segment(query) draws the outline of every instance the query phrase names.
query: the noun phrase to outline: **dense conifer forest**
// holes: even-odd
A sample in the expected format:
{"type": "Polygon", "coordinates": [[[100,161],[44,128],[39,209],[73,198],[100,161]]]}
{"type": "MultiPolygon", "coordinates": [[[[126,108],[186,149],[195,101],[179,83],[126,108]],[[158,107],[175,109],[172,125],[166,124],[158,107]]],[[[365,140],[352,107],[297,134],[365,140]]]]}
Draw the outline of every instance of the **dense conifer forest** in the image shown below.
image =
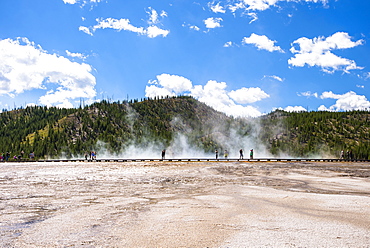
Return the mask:
{"type": "Polygon", "coordinates": [[[222,151],[230,148],[230,144],[235,143],[235,147],[242,147],[244,142],[248,142],[259,148],[263,147],[270,156],[315,157],[339,157],[342,150],[346,153],[350,151],[355,159],[370,159],[369,147],[370,143],[370,112],[366,111],[332,112],[308,112],[290,113],[278,110],[258,118],[246,119],[229,117],[188,96],[181,96],[118,102],[111,102],[106,100],[74,109],[64,109],[53,107],[47,107],[33,106],[0,113],[0,152],[6,154],[8,151],[11,156],[9,160],[24,153],[23,158],[33,151],[38,159],[68,157],[83,157],[86,152],[93,150],[99,152],[103,150],[113,156],[123,156],[128,149],[132,147],[140,148],[144,150],[153,147],[159,151],[171,146],[177,149],[181,145],[173,141],[180,138],[186,140],[187,145],[211,155],[216,148],[222,151]]]}

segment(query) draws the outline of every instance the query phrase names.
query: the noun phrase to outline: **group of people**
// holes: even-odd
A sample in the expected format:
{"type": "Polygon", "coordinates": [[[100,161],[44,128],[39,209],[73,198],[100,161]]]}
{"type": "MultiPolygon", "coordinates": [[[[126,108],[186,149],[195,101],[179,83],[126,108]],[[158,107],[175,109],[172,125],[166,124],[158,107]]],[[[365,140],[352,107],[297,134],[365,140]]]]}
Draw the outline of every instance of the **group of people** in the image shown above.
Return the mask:
{"type": "MultiPolygon", "coordinates": [[[[244,159],[243,151],[241,148],[239,151],[239,159],[244,159]]],[[[227,159],[229,155],[228,151],[226,149],[224,152],[224,158],[227,159]]],[[[250,152],[250,159],[253,159],[254,153],[253,149],[251,149],[250,152]]],[[[217,148],[215,151],[215,156],[217,160],[219,156],[217,148]]]]}
{"type": "Polygon", "coordinates": [[[340,159],[342,159],[353,160],[354,158],[352,151],[348,150],[346,151],[346,155],[342,149],[341,151],[340,155],[340,159]]]}
{"type": "MultiPolygon", "coordinates": [[[[9,159],[11,159],[11,153],[9,152],[5,152],[7,153],[1,153],[0,156],[0,161],[2,162],[6,161],[5,162],[9,161],[9,159]]],[[[23,159],[24,157],[24,151],[21,151],[19,155],[14,155],[12,158],[15,161],[19,161],[23,159]]],[[[29,159],[31,160],[35,159],[35,154],[32,150],[29,154],[29,159]]]]}
{"type": "Polygon", "coordinates": [[[98,154],[94,151],[89,151],[91,152],[85,152],[85,156],[84,154],[86,160],[96,160],[96,154],[98,154]]]}

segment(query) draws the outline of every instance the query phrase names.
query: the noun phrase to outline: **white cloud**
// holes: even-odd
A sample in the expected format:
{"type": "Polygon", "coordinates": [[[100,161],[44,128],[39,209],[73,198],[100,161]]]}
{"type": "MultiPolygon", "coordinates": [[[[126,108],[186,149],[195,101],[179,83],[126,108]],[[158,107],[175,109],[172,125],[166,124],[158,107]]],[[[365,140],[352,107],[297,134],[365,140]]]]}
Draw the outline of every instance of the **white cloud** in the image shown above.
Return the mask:
{"type": "Polygon", "coordinates": [[[231,2],[228,6],[229,9],[233,12],[234,12],[239,9],[241,9],[247,11],[263,11],[269,9],[270,7],[277,6],[278,2],[306,2],[321,3],[325,6],[327,4],[328,0],[236,0],[232,1],[228,1],[231,2]]]}
{"type": "Polygon", "coordinates": [[[370,72],[368,72],[364,74],[365,80],[369,79],[370,77],[370,72]]]}
{"type": "Polygon", "coordinates": [[[157,24],[159,22],[158,18],[158,14],[156,10],[155,10],[150,7],[149,6],[149,11],[146,13],[149,14],[150,18],[149,16],[148,24],[157,24]]]}
{"type": "Polygon", "coordinates": [[[363,85],[356,85],[356,87],[364,89],[366,87],[363,85]]]}
{"type": "Polygon", "coordinates": [[[209,3],[209,6],[211,10],[215,13],[225,13],[226,11],[223,6],[220,5],[220,3],[217,3],[215,6],[214,1],[213,3],[209,3]]]}
{"type": "Polygon", "coordinates": [[[96,82],[95,77],[91,74],[92,70],[91,66],[87,64],[73,62],[64,57],[53,54],[49,54],[40,47],[31,42],[26,38],[20,38],[16,40],[8,39],[0,40],[0,95],[8,95],[12,97],[23,92],[38,89],[47,90],[48,94],[39,98],[40,104],[51,105],[62,105],[68,107],[72,105],[69,101],[79,98],[92,98],[96,95],[95,86],[96,82]],[[48,90],[53,86],[57,85],[56,90],[48,90]]]}
{"type": "Polygon", "coordinates": [[[182,94],[191,95],[200,101],[203,102],[217,110],[236,117],[242,116],[243,117],[256,117],[262,115],[260,111],[252,106],[244,106],[241,104],[256,102],[268,97],[270,96],[258,88],[243,88],[229,92],[225,90],[227,86],[225,82],[220,82],[209,80],[205,86],[199,85],[193,86],[191,81],[183,77],[174,75],[164,74],[157,76],[156,80],[147,82],[150,84],[146,87],[146,97],[165,96],[173,96],[182,94]]]}
{"type": "Polygon", "coordinates": [[[255,87],[247,88],[243,87],[243,88],[233,91],[227,94],[237,103],[244,104],[253,103],[259,101],[263,100],[262,99],[270,97],[269,95],[259,88],[258,87],[254,88],[255,87]]]}
{"type": "Polygon", "coordinates": [[[247,15],[251,17],[252,20],[248,23],[250,24],[258,20],[258,17],[256,13],[248,13],[247,15]]]}
{"type": "Polygon", "coordinates": [[[168,13],[162,10],[161,14],[159,15],[163,18],[169,16],[166,14],[168,13]]]}
{"type": "Polygon", "coordinates": [[[304,96],[308,98],[311,97],[319,98],[318,93],[314,92],[316,93],[311,93],[311,91],[307,91],[307,92],[298,93],[298,96],[304,96]]]}
{"type": "Polygon", "coordinates": [[[196,31],[200,31],[200,28],[194,25],[190,26],[189,27],[189,28],[196,31]]]}
{"type": "Polygon", "coordinates": [[[280,82],[283,82],[284,80],[284,79],[280,77],[275,75],[271,75],[271,76],[266,75],[262,78],[270,78],[276,80],[280,82]]]}
{"type": "MultiPolygon", "coordinates": [[[[89,28],[82,26],[79,27],[79,30],[88,34],[91,35],[99,29],[112,29],[120,31],[125,30],[123,31],[128,31],[136,33],[140,35],[145,35],[150,38],[154,38],[160,36],[166,37],[170,31],[159,28],[157,25],[159,22],[159,15],[154,9],[150,8],[148,9],[151,11],[147,12],[149,15],[148,23],[150,26],[146,28],[142,27],[137,27],[131,24],[129,19],[116,19],[112,18],[100,19],[95,19],[99,23],[89,28]]],[[[163,17],[167,16],[166,12],[162,11],[160,16],[163,17]]]]}
{"type": "Polygon", "coordinates": [[[340,99],[342,96],[343,95],[335,94],[331,91],[328,92],[323,92],[320,97],[321,99],[325,99],[329,98],[334,99],[340,99]]]}
{"type": "Polygon", "coordinates": [[[271,7],[269,6],[273,6],[280,0],[242,0],[243,4],[245,5],[247,10],[258,10],[262,11],[267,9],[271,7]]]}
{"type": "Polygon", "coordinates": [[[188,79],[185,78],[181,76],[165,74],[160,74],[162,75],[158,75],[156,80],[151,81],[147,82],[152,85],[146,87],[146,97],[165,96],[174,96],[180,94],[184,92],[189,92],[192,88],[192,82],[188,79]]]}
{"type": "Polygon", "coordinates": [[[64,0],[62,1],[66,4],[76,4],[77,2],[77,0],[64,0]]]}
{"type": "Polygon", "coordinates": [[[159,28],[156,26],[151,26],[149,27],[148,27],[146,31],[146,35],[150,38],[154,38],[161,35],[164,37],[166,37],[169,33],[169,31],[168,30],[164,30],[159,28]]]}
{"type": "Polygon", "coordinates": [[[336,55],[331,52],[332,50],[341,49],[346,49],[355,47],[359,45],[363,44],[363,40],[359,40],[355,42],[351,41],[351,37],[346,33],[342,32],[338,32],[327,38],[323,37],[318,37],[313,39],[309,39],[305,37],[300,38],[294,41],[290,50],[295,56],[289,59],[288,63],[293,66],[302,67],[306,65],[312,66],[316,66],[321,67],[324,72],[332,73],[337,70],[342,70],[346,72],[350,70],[357,69],[362,69],[362,67],[358,67],[355,62],[355,61],[340,57],[336,55]]]}
{"type": "Polygon", "coordinates": [[[357,95],[355,92],[351,91],[346,93],[342,95],[338,94],[334,94],[334,93],[330,91],[328,92],[323,92],[320,98],[325,99],[337,99],[336,103],[328,108],[327,108],[323,105],[319,106],[319,110],[338,111],[339,111],[362,110],[370,108],[370,103],[364,95],[357,95]]]}
{"type": "Polygon", "coordinates": [[[231,115],[237,117],[256,117],[262,115],[260,111],[252,106],[245,106],[236,104],[230,97],[226,89],[227,86],[225,82],[221,82],[219,83],[215,81],[211,80],[204,86],[199,85],[195,86],[191,92],[191,95],[198,99],[200,101],[205,103],[213,108],[218,111],[226,113],[227,115],[231,115]]]}
{"type": "Polygon", "coordinates": [[[73,53],[67,50],[66,51],[67,56],[77,58],[84,60],[88,57],[87,56],[80,53],[73,53]]]}
{"type": "Polygon", "coordinates": [[[79,31],[81,31],[89,35],[93,36],[93,34],[88,27],[80,26],[79,29],[79,31]]]}
{"type": "Polygon", "coordinates": [[[131,24],[130,25],[130,20],[126,19],[118,19],[109,18],[105,19],[99,19],[95,20],[99,23],[97,25],[93,26],[91,30],[94,32],[98,29],[104,29],[109,28],[121,31],[122,30],[129,31],[143,35],[146,34],[146,30],[142,27],[136,27],[131,24]]]}
{"type": "Polygon", "coordinates": [[[195,25],[187,24],[184,23],[183,25],[182,23],[182,27],[186,27],[192,30],[199,31],[200,31],[200,28],[199,27],[195,25]]]}
{"type": "Polygon", "coordinates": [[[167,13],[164,11],[162,11],[160,15],[159,15],[157,11],[150,7],[149,6],[149,11],[147,11],[148,16],[149,14],[148,24],[152,25],[156,25],[156,24],[160,23],[159,17],[167,17],[167,13]]]}
{"type": "Polygon", "coordinates": [[[305,112],[307,111],[304,107],[300,106],[286,106],[288,107],[284,108],[284,111],[289,112],[300,112],[305,111],[305,112]]]}
{"type": "Polygon", "coordinates": [[[277,51],[284,53],[284,52],[279,46],[275,46],[276,41],[274,41],[270,40],[267,36],[263,35],[258,35],[254,33],[252,33],[250,37],[244,37],[242,41],[242,43],[247,44],[252,44],[256,46],[259,50],[266,50],[270,52],[277,51]]]}
{"type": "Polygon", "coordinates": [[[233,42],[229,41],[230,42],[226,42],[223,46],[224,47],[232,47],[233,46],[233,42]]]}
{"type": "Polygon", "coordinates": [[[206,28],[211,29],[219,27],[221,27],[221,26],[220,22],[224,20],[221,18],[215,18],[211,17],[204,20],[204,22],[206,26],[206,28]]]}
{"type": "Polygon", "coordinates": [[[103,1],[104,0],[61,0],[66,4],[74,4],[81,3],[81,6],[84,6],[89,3],[93,4],[94,3],[99,3],[103,1]]]}

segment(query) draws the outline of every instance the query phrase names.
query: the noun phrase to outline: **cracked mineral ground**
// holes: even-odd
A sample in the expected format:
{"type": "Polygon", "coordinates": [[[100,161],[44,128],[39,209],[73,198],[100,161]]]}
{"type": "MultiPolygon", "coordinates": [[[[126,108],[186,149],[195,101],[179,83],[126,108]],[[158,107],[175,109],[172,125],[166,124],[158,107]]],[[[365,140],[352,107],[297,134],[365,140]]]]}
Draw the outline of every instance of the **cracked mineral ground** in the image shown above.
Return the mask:
{"type": "Polygon", "coordinates": [[[0,247],[6,247],[277,247],[370,247],[370,163],[339,163],[225,162],[214,162],[140,162],[128,163],[66,162],[0,163],[0,247]]]}

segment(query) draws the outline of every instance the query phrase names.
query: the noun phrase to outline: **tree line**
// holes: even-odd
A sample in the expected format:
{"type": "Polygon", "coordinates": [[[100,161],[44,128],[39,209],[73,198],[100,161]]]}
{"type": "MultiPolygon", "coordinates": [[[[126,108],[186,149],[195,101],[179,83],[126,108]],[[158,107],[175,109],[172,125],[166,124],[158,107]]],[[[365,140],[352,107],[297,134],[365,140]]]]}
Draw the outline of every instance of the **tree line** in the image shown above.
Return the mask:
{"type": "Polygon", "coordinates": [[[339,157],[341,151],[351,151],[356,159],[370,159],[369,147],[370,143],[370,113],[366,111],[333,112],[319,111],[293,113],[277,110],[262,117],[250,119],[236,118],[231,117],[217,111],[189,96],[159,98],[112,102],[105,100],[87,106],[71,109],[51,107],[32,106],[0,113],[0,153],[10,152],[11,157],[20,155],[23,150],[25,155],[33,152],[37,158],[82,157],[85,152],[104,148],[111,154],[119,154],[131,145],[144,146],[150,143],[163,147],[168,146],[177,134],[184,135],[192,145],[206,152],[212,152],[216,148],[222,149],[221,135],[224,140],[236,135],[243,137],[251,137],[266,147],[273,156],[283,156],[306,157],[320,155],[324,156],[339,157]],[[237,130],[235,135],[232,130],[237,130]]]}

